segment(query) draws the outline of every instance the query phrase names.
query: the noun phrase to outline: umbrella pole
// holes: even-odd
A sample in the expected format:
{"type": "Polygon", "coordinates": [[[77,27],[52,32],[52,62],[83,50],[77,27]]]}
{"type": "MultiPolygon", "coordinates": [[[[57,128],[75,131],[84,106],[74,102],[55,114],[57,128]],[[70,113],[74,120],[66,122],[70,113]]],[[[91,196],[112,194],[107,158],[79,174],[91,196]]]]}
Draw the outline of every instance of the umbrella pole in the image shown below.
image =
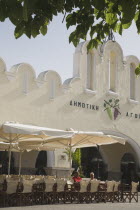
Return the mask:
{"type": "Polygon", "coordinates": [[[72,163],[72,158],[71,151],[72,153],[71,147],[70,145],[70,152],[69,156],[70,166],[70,175],[71,177],[71,173],[72,163]]]}
{"type": "Polygon", "coordinates": [[[20,151],[19,162],[19,177],[21,174],[21,161],[22,155],[22,151],[20,151]]]}
{"type": "Polygon", "coordinates": [[[10,143],[9,152],[9,156],[8,169],[8,178],[10,174],[10,170],[11,160],[11,145],[10,143]]]}

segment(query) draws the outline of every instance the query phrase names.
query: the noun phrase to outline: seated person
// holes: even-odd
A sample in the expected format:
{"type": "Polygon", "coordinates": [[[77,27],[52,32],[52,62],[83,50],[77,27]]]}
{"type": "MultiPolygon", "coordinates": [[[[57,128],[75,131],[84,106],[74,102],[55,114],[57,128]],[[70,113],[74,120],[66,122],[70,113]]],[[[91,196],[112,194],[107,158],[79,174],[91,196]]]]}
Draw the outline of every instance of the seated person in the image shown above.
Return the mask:
{"type": "Polygon", "coordinates": [[[83,179],[79,176],[79,173],[77,172],[75,172],[73,177],[71,178],[75,181],[73,182],[79,182],[83,179]]]}
{"type": "Polygon", "coordinates": [[[94,177],[94,173],[92,171],[90,174],[90,180],[94,180],[95,178],[94,177]]]}

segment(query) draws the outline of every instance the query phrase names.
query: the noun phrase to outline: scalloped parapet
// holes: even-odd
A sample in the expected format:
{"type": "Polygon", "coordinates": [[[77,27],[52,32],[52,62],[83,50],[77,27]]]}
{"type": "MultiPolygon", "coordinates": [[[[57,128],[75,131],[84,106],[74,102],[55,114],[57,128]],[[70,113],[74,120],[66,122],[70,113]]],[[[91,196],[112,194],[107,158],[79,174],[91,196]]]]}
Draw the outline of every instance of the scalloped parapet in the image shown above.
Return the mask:
{"type": "Polygon", "coordinates": [[[40,81],[44,82],[48,80],[48,77],[51,77],[49,76],[53,77],[59,81],[60,85],[62,85],[62,80],[60,76],[56,71],[52,70],[46,70],[48,71],[41,72],[38,76],[37,80],[40,81]]]}
{"type": "MultiPolygon", "coordinates": [[[[121,95],[122,89],[121,87],[123,82],[120,78],[125,77],[126,84],[128,84],[130,79],[129,76],[129,67],[132,62],[137,66],[140,63],[138,57],[131,55],[123,58],[123,53],[122,49],[118,43],[113,41],[109,41],[100,46],[96,49],[93,49],[87,52],[87,47],[88,41],[80,43],[76,48],[74,53],[73,70],[73,77],[68,79],[62,84],[62,80],[60,76],[56,71],[52,70],[48,70],[40,73],[37,78],[34,68],[30,64],[24,63],[17,64],[11,67],[11,70],[7,71],[5,62],[0,58],[0,74],[4,74],[8,79],[10,81],[15,81],[17,84],[17,88],[20,87],[22,93],[29,93],[38,87],[42,89],[45,85],[47,89],[53,89],[52,92],[57,92],[57,89],[61,90],[62,92],[72,87],[81,93],[82,89],[84,93],[94,95],[100,94],[111,93],[109,89],[109,67],[110,53],[114,53],[116,57],[117,63],[116,61],[117,69],[117,82],[116,89],[117,95],[121,95]],[[88,70],[89,55],[95,59],[90,64],[90,69],[94,68],[94,72],[92,74],[93,79],[89,82],[97,83],[93,85],[95,86],[90,85],[86,85],[90,77],[88,70]],[[75,84],[79,85],[81,88],[77,89],[75,84]],[[78,79],[77,84],[75,81],[78,79]]],[[[128,86],[124,84],[123,92],[128,91],[128,86]]],[[[50,94],[51,90],[47,90],[48,94],[50,94]]],[[[127,99],[130,93],[127,93],[127,99]]],[[[56,98],[59,94],[55,94],[56,98]]]]}

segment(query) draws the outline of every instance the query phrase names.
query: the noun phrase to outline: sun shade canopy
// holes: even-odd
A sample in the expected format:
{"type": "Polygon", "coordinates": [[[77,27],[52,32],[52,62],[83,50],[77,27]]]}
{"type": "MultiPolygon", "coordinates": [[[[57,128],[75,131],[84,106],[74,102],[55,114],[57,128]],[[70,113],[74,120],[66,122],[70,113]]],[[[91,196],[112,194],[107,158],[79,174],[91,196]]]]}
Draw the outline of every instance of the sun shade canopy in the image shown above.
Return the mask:
{"type": "MultiPolygon", "coordinates": [[[[104,145],[118,143],[125,144],[125,140],[126,139],[115,136],[107,135],[102,132],[92,132],[76,131],[72,130],[70,131],[66,131],[55,129],[35,126],[31,125],[27,125],[18,123],[6,122],[1,126],[0,131],[0,150],[8,150],[9,152],[9,161],[8,174],[10,174],[10,167],[11,151],[16,151],[21,153],[26,150],[28,151],[33,150],[49,150],[62,149],[69,148],[70,150],[70,170],[71,168],[71,152],[72,148],[92,147],[95,146],[100,145],[104,145]]],[[[21,154],[20,156],[20,162],[19,173],[20,175],[21,165],[21,154]]]]}
{"type": "MultiPolygon", "coordinates": [[[[6,122],[1,126],[0,133],[0,142],[1,142],[5,143],[5,147],[7,147],[9,142],[10,146],[14,145],[13,148],[18,142],[18,148],[25,150],[30,150],[34,149],[41,150],[52,150],[61,148],[66,148],[68,147],[75,148],[90,147],[98,145],[104,145],[118,143],[125,144],[126,139],[115,136],[109,135],[107,135],[102,132],[95,132],[73,131],[75,130],[67,131],[49,128],[30,125],[28,125],[17,123],[6,122]]],[[[1,146],[4,148],[4,145],[1,146]]]]}
{"type": "Polygon", "coordinates": [[[31,125],[27,125],[18,123],[11,123],[7,122],[2,125],[0,129],[0,141],[3,142],[7,143],[26,142],[27,145],[28,143],[31,145],[37,143],[39,144],[49,137],[61,137],[63,138],[64,136],[67,137],[72,133],[74,133],[69,131],[69,132],[61,130],[48,128],[36,126],[31,125]]]}
{"type": "Polygon", "coordinates": [[[53,137],[49,138],[43,142],[46,147],[47,145],[50,146],[58,148],[65,148],[70,147],[74,148],[91,147],[98,145],[104,145],[118,143],[125,144],[125,141],[127,141],[123,138],[111,135],[106,135],[102,132],[92,132],[74,131],[74,134],[66,138],[53,137]]]}

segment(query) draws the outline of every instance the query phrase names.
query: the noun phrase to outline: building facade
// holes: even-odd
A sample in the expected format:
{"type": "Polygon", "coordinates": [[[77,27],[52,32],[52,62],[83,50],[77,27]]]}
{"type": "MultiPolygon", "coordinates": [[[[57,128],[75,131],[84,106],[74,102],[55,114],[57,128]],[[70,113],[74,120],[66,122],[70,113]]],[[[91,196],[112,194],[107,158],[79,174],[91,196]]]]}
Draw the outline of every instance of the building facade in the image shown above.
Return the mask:
{"type": "MultiPolygon", "coordinates": [[[[124,58],[123,51],[118,43],[110,40],[97,48],[99,49],[94,49],[87,53],[87,42],[79,44],[74,53],[73,77],[68,79],[62,84],[61,78],[56,71],[50,70],[41,73],[36,77],[34,69],[29,64],[23,63],[14,66],[7,72],[6,65],[2,59],[0,59],[0,97],[1,101],[0,106],[0,120],[1,126],[5,121],[16,122],[66,130],[73,129],[83,131],[103,131],[107,134],[123,137],[127,139],[125,145],[119,144],[105,145],[99,146],[99,152],[106,167],[107,175],[107,179],[120,179],[127,170],[132,169],[132,173],[140,174],[140,85],[140,78],[136,78],[135,73],[135,68],[140,63],[138,57],[131,55],[124,58]]],[[[69,170],[68,156],[61,150],[47,151],[46,165],[47,173],[63,175],[69,170]]],[[[34,173],[39,151],[34,151],[30,152],[24,152],[22,159],[22,173],[34,173]]],[[[14,163],[14,167],[18,169],[19,153],[13,153],[14,163]]]]}

